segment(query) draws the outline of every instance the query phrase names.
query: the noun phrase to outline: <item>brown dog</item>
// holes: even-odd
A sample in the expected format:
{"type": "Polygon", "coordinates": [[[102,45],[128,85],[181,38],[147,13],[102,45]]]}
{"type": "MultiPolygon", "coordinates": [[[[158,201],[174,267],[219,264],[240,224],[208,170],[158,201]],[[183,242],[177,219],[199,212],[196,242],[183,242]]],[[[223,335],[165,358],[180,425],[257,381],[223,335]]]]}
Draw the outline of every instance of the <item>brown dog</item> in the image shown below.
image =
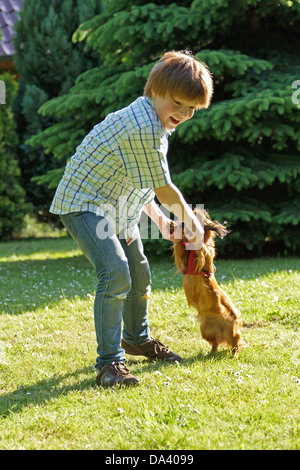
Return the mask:
{"type": "Polygon", "coordinates": [[[242,324],[239,313],[233,304],[224,292],[220,288],[215,278],[214,273],[215,244],[214,240],[217,235],[222,238],[228,233],[226,226],[219,223],[220,222],[210,220],[207,211],[195,211],[198,218],[204,225],[204,242],[200,250],[194,251],[186,249],[186,239],[174,240],[174,255],[175,263],[183,274],[183,285],[189,306],[196,308],[198,312],[198,318],[200,322],[200,330],[203,338],[209,342],[212,348],[211,353],[216,352],[220,344],[224,344],[231,349],[235,357],[240,350],[246,347],[246,343],[242,340],[241,335],[240,328],[242,324]]]}

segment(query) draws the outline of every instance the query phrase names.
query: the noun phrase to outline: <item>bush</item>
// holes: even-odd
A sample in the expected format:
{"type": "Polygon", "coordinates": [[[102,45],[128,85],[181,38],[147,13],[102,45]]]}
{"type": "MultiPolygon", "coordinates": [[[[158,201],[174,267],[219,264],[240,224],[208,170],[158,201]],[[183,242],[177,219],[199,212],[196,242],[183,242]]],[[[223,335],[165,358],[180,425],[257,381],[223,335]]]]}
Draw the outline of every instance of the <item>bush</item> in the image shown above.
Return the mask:
{"type": "Polygon", "coordinates": [[[34,149],[26,144],[27,139],[56,123],[56,118],[41,116],[38,111],[42,104],[55,97],[68,92],[76,77],[87,69],[99,64],[99,54],[93,52],[85,53],[83,44],[72,44],[72,35],[80,23],[98,14],[101,10],[102,0],[47,0],[26,0],[23,5],[20,21],[16,25],[16,35],[15,40],[16,54],[14,59],[20,79],[19,93],[15,105],[16,114],[20,139],[20,165],[22,176],[22,183],[26,190],[27,199],[34,205],[34,209],[40,220],[49,220],[49,207],[55,191],[44,184],[38,185],[33,178],[46,173],[57,168],[59,164],[52,154],[46,154],[43,145],[39,144],[34,149]]]}
{"type": "Polygon", "coordinates": [[[105,7],[103,13],[82,24],[74,36],[74,41],[84,41],[87,49],[93,50],[102,55],[103,65],[99,68],[95,67],[79,76],[68,94],[47,102],[40,109],[41,116],[58,118],[64,122],[51,126],[30,140],[32,145],[42,145],[62,163],[61,168],[45,175],[44,180],[56,185],[62,173],[64,165],[85,133],[108,113],[126,105],[142,93],[145,81],[153,64],[167,49],[189,49],[208,65],[214,77],[215,93],[210,109],[198,112],[192,120],[181,125],[170,140],[169,161],[173,178],[190,204],[203,204],[214,219],[227,220],[232,233],[219,245],[223,255],[238,256],[256,256],[265,252],[300,253],[299,225],[300,221],[299,103],[291,98],[298,93],[291,87],[300,77],[300,3],[283,0],[214,0],[183,0],[179,5],[171,1],[123,1],[111,0],[104,2],[105,7]],[[293,48],[289,41],[293,35],[293,48]]]}
{"type": "Polygon", "coordinates": [[[25,202],[25,192],[20,185],[20,171],[16,157],[17,147],[18,141],[12,109],[12,103],[17,91],[17,84],[13,77],[8,73],[0,74],[0,80],[5,83],[6,95],[6,103],[0,105],[0,240],[8,240],[14,233],[18,233],[23,227],[24,216],[29,207],[25,202]]]}

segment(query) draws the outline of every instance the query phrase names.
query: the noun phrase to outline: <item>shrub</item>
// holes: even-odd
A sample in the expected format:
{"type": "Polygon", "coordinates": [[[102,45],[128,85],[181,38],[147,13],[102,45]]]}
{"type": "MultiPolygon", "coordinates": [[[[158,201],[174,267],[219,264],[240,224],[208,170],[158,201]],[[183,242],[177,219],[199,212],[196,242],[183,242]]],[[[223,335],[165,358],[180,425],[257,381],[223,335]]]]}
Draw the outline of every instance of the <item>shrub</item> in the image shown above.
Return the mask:
{"type": "Polygon", "coordinates": [[[27,139],[56,123],[56,119],[51,117],[44,117],[37,112],[41,105],[50,99],[68,92],[76,77],[87,69],[99,64],[99,54],[93,52],[85,53],[83,44],[73,44],[71,40],[73,33],[80,23],[92,17],[101,11],[102,0],[47,0],[26,0],[23,5],[20,21],[16,25],[16,36],[15,40],[16,54],[14,59],[20,79],[19,93],[15,105],[20,141],[20,165],[22,176],[22,184],[26,188],[27,198],[34,206],[34,210],[41,220],[49,220],[49,206],[53,197],[53,189],[44,184],[38,185],[32,178],[56,169],[59,165],[51,153],[46,155],[42,144],[37,145],[34,149],[26,144],[27,139]]]}
{"type": "Polygon", "coordinates": [[[6,94],[5,97],[5,104],[0,104],[0,240],[6,240],[21,230],[23,226],[24,216],[29,207],[25,202],[25,192],[20,185],[20,171],[16,156],[18,140],[12,109],[12,103],[16,94],[17,88],[17,84],[13,77],[8,73],[0,74],[0,79],[5,85],[6,94]]]}
{"type": "Polygon", "coordinates": [[[103,13],[82,24],[74,36],[74,41],[84,41],[87,48],[102,54],[103,65],[87,71],[79,76],[68,94],[47,102],[40,109],[41,116],[58,118],[62,121],[30,139],[31,145],[42,145],[62,163],[61,168],[42,177],[52,185],[56,185],[62,173],[64,165],[85,133],[108,113],[126,105],[141,93],[151,66],[164,51],[172,49],[189,49],[208,65],[214,77],[215,92],[211,107],[205,111],[199,111],[192,120],[181,125],[170,140],[169,161],[174,181],[191,204],[204,204],[212,216],[221,220],[226,219],[232,232],[219,246],[224,255],[245,256],[262,254],[267,251],[300,252],[299,224],[300,220],[299,103],[291,98],[297,94],[291,86],[300,78],[300,44],[298,33],[300,22],[300,3],[283,0],[214,0],[184,0],[178,5],[171,1],[122,1],[112,0],[104,2],[105,7],[103,13]],[[293,47],[289,40],[293,36],[293,47]]]}

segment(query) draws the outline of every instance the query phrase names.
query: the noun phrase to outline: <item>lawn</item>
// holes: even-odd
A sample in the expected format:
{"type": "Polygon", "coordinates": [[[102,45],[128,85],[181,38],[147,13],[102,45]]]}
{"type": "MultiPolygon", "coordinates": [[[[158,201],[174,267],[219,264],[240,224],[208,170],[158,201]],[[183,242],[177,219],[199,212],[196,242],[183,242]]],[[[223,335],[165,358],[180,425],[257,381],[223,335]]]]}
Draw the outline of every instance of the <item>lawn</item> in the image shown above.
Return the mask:
{"type": "Polygon", "coordinates": [[[222,449],[300,449],[300,334],[299,296],[300,274],[300,260],[296,258],[272,258],[234,261],[217,259],[217,280],[239,308],[245,325],[241,333],[250,346],[234,360],[224,348],[212,357],[208,356],[209,346],[201,337],[194,310],[188,308],[182,288],[182,276],[176,273],[171,257],[150,261],[152,269],[152,291],[149,317],[153,336],[166,343],[185,359],[180,365],[169,365],[128,356],[130,371],[141,378],[141,386],[131,389],[101,389],[96,386],[94,365],[96,345],[93,321],[93,301],[96,283],[93,270],[69,237],[17,241],[0,244],[0,304],[1,308],[0,357],[0,449],[40,449],[171,450],[222,449]]]}

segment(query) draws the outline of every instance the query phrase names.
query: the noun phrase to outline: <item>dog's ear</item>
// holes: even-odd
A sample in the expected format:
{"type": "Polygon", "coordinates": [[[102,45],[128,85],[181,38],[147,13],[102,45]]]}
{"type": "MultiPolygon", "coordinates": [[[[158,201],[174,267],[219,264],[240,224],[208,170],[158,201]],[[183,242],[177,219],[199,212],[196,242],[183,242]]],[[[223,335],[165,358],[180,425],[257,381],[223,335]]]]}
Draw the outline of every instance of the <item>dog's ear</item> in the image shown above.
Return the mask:
{"type": "Polygon", "coordinates": [[[194,212],[198,219],[204,226],[204,231],[212,231],[221,238],[223,238],[230,232],[227,228],[227,224],[226,220],[223,224],[215,220],[211,220],[207,211],[196,208],[194,212]]]}
{"type": "Polygon", "coordinates": [[[185,248],[183,240],[181,239],[182,240],[173,241],[173,255],[175,263],[179,271],[182,271],[186,269],[187,263],[188,253],[186,249],[185,248]]]}
{"type": "Polygon", "coordinates": [[[195,207],[194,212],[197,218],[203,226],[204,226],[206,219],[209,218],[207,211],[203,210],[198,209],[200,208],[196,208],[195,207]]]}
{"type": "Polygon", "coordinates": [[[207,220],[204,225],[204,230],[209,230],[215,232],[221,239],[225,237],[230,231],[231,230],[227,229],[227,224],[226,220],[222,225],[220,222],[213,220],[207,220]]]}

